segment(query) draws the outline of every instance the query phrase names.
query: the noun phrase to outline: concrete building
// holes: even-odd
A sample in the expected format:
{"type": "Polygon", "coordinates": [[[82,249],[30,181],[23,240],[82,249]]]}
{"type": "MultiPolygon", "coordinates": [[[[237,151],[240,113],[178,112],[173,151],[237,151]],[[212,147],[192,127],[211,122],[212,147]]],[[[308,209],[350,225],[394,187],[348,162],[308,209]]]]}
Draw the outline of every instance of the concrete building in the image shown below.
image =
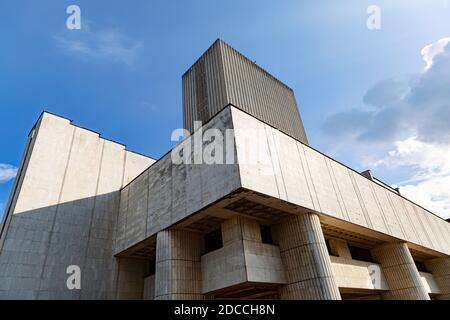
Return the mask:
{"type": "Polygon", "coordinates": [[[157,160],[128,151],[123,145],[103,138],[99,134],[77,126],[67,119],[43,111],[29,135],[22,161],[5,213],[0,232],[0,299],[350,299],[402,299],[421,300],[450,298],[450,223],[405,198],[367,173],[361,174],[308,146],[292,90],[221,41],[217,41],[183,76],[184,125],[192,134],[164,156],[157,160]],[[80,288],[68,287],[70,266],[77,266],[81,272],[80,288]],[[202,127],[194,128],[194,120],[202,120],[202,127]]]}

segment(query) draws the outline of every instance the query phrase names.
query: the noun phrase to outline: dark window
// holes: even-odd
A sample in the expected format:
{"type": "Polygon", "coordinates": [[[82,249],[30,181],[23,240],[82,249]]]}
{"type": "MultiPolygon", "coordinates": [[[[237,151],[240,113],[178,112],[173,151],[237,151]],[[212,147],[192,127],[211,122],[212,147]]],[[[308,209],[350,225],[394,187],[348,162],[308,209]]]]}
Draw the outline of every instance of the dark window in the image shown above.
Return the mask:
{"type": "Polygon", "coordinates": [[[357,260],[369,262],[374,262],[370,252],[370,250],[358,247],[350,246],[348,246],[352,257],[352,259],[357,260]]]}
{"type": "Polygon", "coordinates": [[[330,256],[337,256],[333,254],[331,249],[330,244],[328,239],[324,240],[326,241],[326,245],[328,253],[330,256]]]}
{"type": "Polygon", "coordinates": [[[208,253],[221,248],[223,247],[221,230],[220,228],[206,234],[204,240],[205,238],[205,253],[208,253]]]}
{"type": "Polygon", "coordinates": [[[423,272],[428,272],[424,263],[420,261],[414,261],[416,266],[418,270],[418,271],[423,272]]]}
{"type": "Polygon", "coordinates": [[[272,237],[271,229],[270,226],[265,225],[261,225],[260,227],[261,233],[262,243],[269,244],[274,244],[272,237]]]}
{"type": "Polygon", "coordinates": [[[153,258],[149,260],[149,266],[148,264],[147,274],[144,276],[147,277],[155,274],[156,264],[156,262],[154,258],[153,258]]]}

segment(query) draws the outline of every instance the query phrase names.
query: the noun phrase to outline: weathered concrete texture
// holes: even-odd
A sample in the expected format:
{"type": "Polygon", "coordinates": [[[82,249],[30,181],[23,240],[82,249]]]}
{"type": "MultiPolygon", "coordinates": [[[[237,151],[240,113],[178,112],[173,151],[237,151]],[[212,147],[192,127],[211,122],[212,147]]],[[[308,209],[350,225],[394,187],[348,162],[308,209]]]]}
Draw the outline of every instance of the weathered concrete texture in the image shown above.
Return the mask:
{"type": "MultiPolygon", "coordinates": [[[[202,161],[198,164],[194,164],[194,160],[202,155],[202,150],[206,150],[209,141],[203,141],[201,131],[197,131],[192,138],[186,140],[173,150],[159,160],[121,191],[121,200],[117,228],[117,237],[115,245],[115,253],[118,253],[180,221],[199,210],[234,191],[240,187],[238,164],[212,164],[202,161]],[[190,164],[172,162],[172,153],[178,154],[182,149],[190,160],[190,164]],[[200,141],[197,145],[196,141],[200,141]]],[[[227,108],[221,112],[203,128],[203,132],[209,129],[214,128],[224,136],[227,129],[232,129],[231,109],[227,108]]],[[[214,155],[221,153],[224,160],[227,146],[225,143],[214,155]]],[[[230,153],[234,155],[234,144],[233,139],[230,153]]]]}
{"type": "Polygon", "coordinates": [[[335,256],[346,259],[352,259],[352,258],[347,242],[343,240],[331,238],[332,239],[328,239],[328,242],[330,247],[331,253],[335,256]]]}
{"type": "Polygon", "coordinates": [[[115,261],[116,275],[115,282],[116,286],[115,291],[115,298],[122,300],[142,300],[144,297],[145,287],[144,278],[149,268],[148,266],[149,262],[141,259],[119,258],[115,261]]]}
{"type": "Polygon", "coordinates": [[[450,254],[450,223],[403,198],[391,190],[385,188],[313,149],[236,108],[231,108],[241,183],[242,187],[312,210],[321,214],[344,220],[353,224],[370,229],[446,254],[450,254]],[[256,156],[249,162],[249,153],[256,156]]]}
{"type": "Polygon", "coordinates": [[[280,284],[286,283],[286,278],[278,246],[262,243],[260,226],[257,221],[237,216],[222,223],[222,230],[223,248],[214,251],[204,255],[201,257],[202,267],[202,292],[205,293],[239,284],[243,284],[247,282],[259,283],[280,284]]]}
{"type": "Polygon", "coordinates": [[[221,40],[217,40],[183,76],[183,114],[184,126],[192,133],[194,126],[194,121],[206,122],[227,105],[232,104],[303,142],[308,144],[306,135],[297,105],[294,93],[291,89],[221,40]]]}
{"type": "Polygon", "coordinates": [[[433,294],[434,296],[438,296],[438,298],[443,297],[443,296],[439,287],[432,273],[426,272],[419,272],[422,282],[428,294],[433,294]]]}
{"type": "Polygon", "coordinates": [[[156,264],[155,283],[155,300],[190,299],[203,299],[201,292],[201,266],[200,257],[203,251],[203,234],[179,230],[166,230],[157,234],[156,264]]]}
{"type": "Polygon", "coordinates": [[[261,237],[260,224],[255,220],[249,219],[239,216],[235,216],[235,217],[224,222],[221,227],[222,233],[223,245],[225,246],[232,242],[242,240],[252,241],[257,242],[262,242],[261,237]]]}
{"type": "Polygon", "coordinates": [[[375,263],[331,256],[330,256],[334,277],[339,288],[352,288],[357,289],[380,290],[387,290],[389,289],[383,272],[380,266],[375,263]],[[373,272],[374,266],[378,266],[380,271],[376,276],[378,277],[375,282],[371,277],[371,272],[373,272]]]}
{"type": "Polygon", "coordinates": [[[428,271],[432,273],[441,293],[437,298],[443,300],[450,300],[450,257],[445,257],[443,258],[439,258],[425,261],[425,265],[428,271]]]}
{"type": "Polygon", "coordinates": [[[286,277],[284,268],[282,263],[280,251],[278,246],[269,244],[259,243],[261,242],[243,240],[243,248],[245,256],[245,260],[247,273],[247,281],[252,282],[259,283],[286,284],[286,277]]]}
{"type": "Polygon", "coordinates": [[[428,293],[421,279],[421,277],[406,243],[397,242],[393,243],[387,243],[379,246],[371,250],[372,255],[375,261],[379,263],[381,266],[390,290],[382,295],[382,298],[388,300],[429,300],[430,298],[428,293]]]}
{"type": "Polygon", "coordinates": [[[388,288],[381,266],[372,262],[354,260],[349,249],[348,244],[346,241],[340,239],[330,238],[328,241],[330,250],[332,255],[330,258],[334,275],[339,288],[349,288],[374,290],[388,290],[388,288]],[[374,278],[371,277],[371,273],[375,271],[374,278]]]}
{"type": "Polygon", "coordinates": [[[114,294],[113,275],[114,258],[112,252],[112,247],[119,200],[119,190],[123,186],[124,168],[129,178],[135,172],[144,170],[154,160],[125,151],[124,146],[102,138],[97,133],[72,125],[69,120],[43,112],[30,138],[32,147],[28,149],[16,183],[21,186],[14,191],[7,209],[0,245],[3,243],[0,254],[0,298],[27,299],[101,299],[112,298],[114,294]],[[82,277],[81,290],[68,290],[66,283],[68,276],[66,270],[69,265],[78,265],[81,269],[82,277]],[[127,158],[135,158],[134,163],[127,163],[127,158]]]}
{"type": "Polygon", "coordinates": [[[144,278],[144,291],[143,300],[153,300],[155,297],[155,275],[151,275],[144,278]]]}
{"type": "MultiPolygon", "coordinates": [[[[252,282],[281,284],[286,282],[285,275],[278,246],[262,243],[260,225],[256,220],[244,218],[240,215],[228,220],[222,224],[222,234],[224,246],[238,242],[241,246],[244,259],[246,274],[246,281],[252,282]]],[[[215,275],[220,277],[220,274],[215,275]]]]}
{"type": "Polygon", "coordinates": [[[245,258],[242,241],[235,241],[233,242],[228,242],[224,247],[206,254],[201,257],[202,279],[202,293],[208,293],[220,289],[247,282],[247,274],[245,258]]]}
{"type": "Polygon", "coordinates": [[[303,215],[285,219],[282,223],[276,226],[275,230],[280,249],[282,259],[286,272],[288,284],[280,288],[280,295],[281,299],[334,300],[340,300],[340,295],[337,284],[334,277],[330,259],[320,224],[319,217],[315,214],[305,214],[303,215]]]}

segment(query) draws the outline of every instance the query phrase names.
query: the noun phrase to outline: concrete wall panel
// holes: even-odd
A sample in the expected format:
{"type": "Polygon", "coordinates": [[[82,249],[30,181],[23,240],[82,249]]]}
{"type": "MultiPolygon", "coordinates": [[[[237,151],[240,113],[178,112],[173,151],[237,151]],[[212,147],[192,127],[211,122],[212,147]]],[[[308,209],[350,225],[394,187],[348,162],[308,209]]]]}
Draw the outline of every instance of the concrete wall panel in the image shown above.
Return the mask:
{"type": "Polygon", "coordinates": [[[20,193],[16,203],[14,213],[18,213],[25,212],[54,205],[59,202],[60,190],[62,185],[74,134],[75,127],[71,126],[69,120],[58,117],[53,117],[44,113],[39,128],[39,134],[35,138],[35,144],[20,193]],[[53,161],[48,161],[48,159],[53,159],[53,161]]]}
{"type": "Polygon", "coordinates": [[[392,236],[399,238],[404,238],[405,236],[401,227],[401,222],[397,216],[396,211],[393,207],[390,200],[390,196],[386,189],[376,184],[372,184],[375,195],[382,210],[388,227],[392,236]]]}
{"type": "Polygon", "coordinates": [[[354,180],[357,189],[360,195],[360,201],[362,206],[370,220],[373,229],[387,234],[389,233],[385,220],[383,213],[380,208],[375,197],[373,189],[369,180],[362,176],[354,172],[350,172],[354,180]]]}
{"type": "Polygon", "coordinates": [[[331,256],[330,256],[333,271],[338,287],[343,288],[368,289],[371,290],[389,290],[386,280],[380,266],[376,264],[368,262],[354,260],[331,256]],[[373,281],[371,275],[374,265],[379,266],[380,274],[376,276],[379,277],[377,281],[373,281]]]}
{"type": "MultiPolygon", "coordinates": [[[[148,175],[148,179],[142,181],[138,178],[122,189],[122,198],[128,197],[128,205],[122,205],[119,214],[117,228],[117,241],[114,253],[118,253],[146,238],[150,237],[187,217],[202,208],[238,189],[240,185],[239,173],[237,164],[210,164],[206,162],[194,163],[194,153],[201,149],[193,148],[188,150],[191,157],[191,164],[177,164],[172,161],[172,154],[168,153],[148,168],[143,175],[148,175]],[[146,221],[146,232],[144,235],[140,226],[134,229],[128,223],[128,217],[136,217],[135,221],[146,221]],[[146,191],[148,195],[147,209],[142,210],[144,203],[139,207],[135,204],[131,205],[131,198],[145,197],[146,191]]],[[[232,128],[231,113],[229,107],[220,113],[210,122],[203,127],[203,133],[210,128],[218,129],[225,137],[225,131],[232,128]]],[[[203,151],[208,142],[204,141],[202,145],[203,151]]],[[[179,152],[177,148],[172,152],[179,152]]],[[[195,138],[190,142],[194,143],[195,138]]]]}
{"type": "MultiPolygon", "coordinates": [[[[2,235],[5,241],[0,253],[0,279],[6,275],[4,290],[0,289],[0,297],[9,299],[105,299],[114,297],[114,259],[112,251],[115,226],[120,202],[119,191],[122,186],[127,153],[124,146],[103,138],[97,133],[72,125],[69,120],[44,112],[38,122],[30,137],[33,146],[26,166],[20,168],[24,178],[7,213],[10,222],[2,235]],[[69,290],[66,285],[67,276],[66,270],[69,265],[76,265],[80,267],[82,275],[81,290],[69,290]]],[[[134,174],[140,173],[144,168],[138,163],[128,162],[128,177],[132,180],[134,174]]],[[[154,161],[147,157],[147,162],[154,161]]]]}
{"type": "Polygon", "coordinates": [[[309,184],[307,183],[307,179],[303,164],[303,149],[299,150],[299,146],[296,141],[276,131],[271,130],[270,126],[265,126],[267,133],[274,131],[276,138],[276,153],[283,161],[278,161],[278,165],[280,168],[282,175],[282,184],[279,185],[279,188],[286,188],[286,198],[289,202],[296,203],[303,203],[310,207],[314,207],[309,184]]]}
{"type": "Polygon", "coordinates": [[[231,109],[235,131],[234,136],[236,147],[236,153],[239,164],[239,169],[241,177],[255,177],[252,179],[242,179],[242,186],[246,188],[279,198],[280,194],[276,177],[276,170],[272,161],[264,124],[260,122],[248,121],[250,117],[244,113],[231,109]]]}
{"type": "Polygon", "coordinates": [[[372,227],[370,219],[366,218],[363,210],[356,190],[355,190],[351,175],[349,170],[342,166],[337,163],[327,159],[328,164],[333,177],[335,177],[338,193],[340,200],[342,204],[341,206],[345,212],[344,217],[350,221],[356,224],[368,227],[372,227]]]}
{"type": "Polygon", "coordinates": [[[318,197],[320,212],[340,218],[344,218],[344,214],[338,199],[337,193],[331,179],[331,176],[326,162],[326,158],[322,155],[309,148],[304,149],[308,167],[311,174],[312,181],[314,186],[314,190],[318,197]]]}
{"type": "Polygon", "coordinates": [[[242,283],[247,282],[247,276],[243,246],[242,241],[235,241],[219,249],[204,255],[201,258],[202,280],[202,293],[206,293],[223,288],[242,283]]]}
{"type": "Polygon", "coordinates": [[[263,126],[266,133],[262,137],[254,138],[251,143],[265,146],[267,141],[268,148],[263,150],[257,165],[249,166],[245,164],[239,163],[241,185],[246,188],[287,201],[322,214],[338,218],[352,223],[364,227],[438,251],[450,254],[450,224],[418,206],[412,202],[401,197],[396,193],[378,184],[311,148],[297,141],[298,155],[293,148],[294,139],[272,127],[265,125],[257,119],[233,107],[233,124],[236,131],[236,145],[239,162],[245,157],[246,147],[244,136],[239,134],[239,130],[251,128],[259,129],[263,126]],[[269,170],[264,171],[263,161],[267,161],[269,170]]]}

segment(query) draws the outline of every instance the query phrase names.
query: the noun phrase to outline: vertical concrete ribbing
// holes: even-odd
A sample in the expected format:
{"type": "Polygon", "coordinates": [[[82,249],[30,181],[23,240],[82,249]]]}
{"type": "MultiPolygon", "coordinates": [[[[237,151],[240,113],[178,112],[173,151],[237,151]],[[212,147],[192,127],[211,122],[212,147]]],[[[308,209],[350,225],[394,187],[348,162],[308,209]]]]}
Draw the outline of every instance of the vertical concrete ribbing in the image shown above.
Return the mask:
{"type": "Polygon", "coordinates": [[[279,244],[282,260],[286,271],[288,284],[280,288],[280,295],[281,299],[333,300],[339,300],[341,297],[333,275],[330,259],[321,227],[319,217],[315,214],[309,213],[300,216],[296,216],[285,220],[275,227],[279,244]]]}
{"type": "Polygon", "coordinates": [[[189,299],[203,299],[201,292],[201,263],[200,259],[203,249],[203,236],[198,233],[179,230],[164,230],[157,234],[156,264],[155,283],[155,300],[189,299]]]}
{"type": "Polygon", "coordinates": [[[295,98],[292,90],[251,61],[222,41],[216,41],[183,76],[183,109],[184,125],[191,133],[193,129],[193,121],[202,117],[199,112],[199,88],[207,89],[208,97],[205,107],[209,114],[202,122],[206,121],[230,103],[260,119],[303,142],[308,143],[295,98]],[[206,80],[201,86],[198,75],[200,65],[205,67],[206,80]]]}
{"type": "Polygon", "coordinates": [[[397,243],[387,243],[372,249],[371,253],[375,261],[381,264],[387,283],[390,289],[388,292],[382,294],[382,298],[386,300],[429,300],[430,298],[423,284],[419,273],[406,243],[395,242],[397,243]]]}
{"type": "Polygon", "coordinates": [[[450,300],[450,257],[445,257],[443,258],[438,258],[430,260],[425,261],[425,265],[428,271],[432,273],[437,284],[440,290],[441,294],[437,296],[437,299],[442,300],[450,300]]]}

